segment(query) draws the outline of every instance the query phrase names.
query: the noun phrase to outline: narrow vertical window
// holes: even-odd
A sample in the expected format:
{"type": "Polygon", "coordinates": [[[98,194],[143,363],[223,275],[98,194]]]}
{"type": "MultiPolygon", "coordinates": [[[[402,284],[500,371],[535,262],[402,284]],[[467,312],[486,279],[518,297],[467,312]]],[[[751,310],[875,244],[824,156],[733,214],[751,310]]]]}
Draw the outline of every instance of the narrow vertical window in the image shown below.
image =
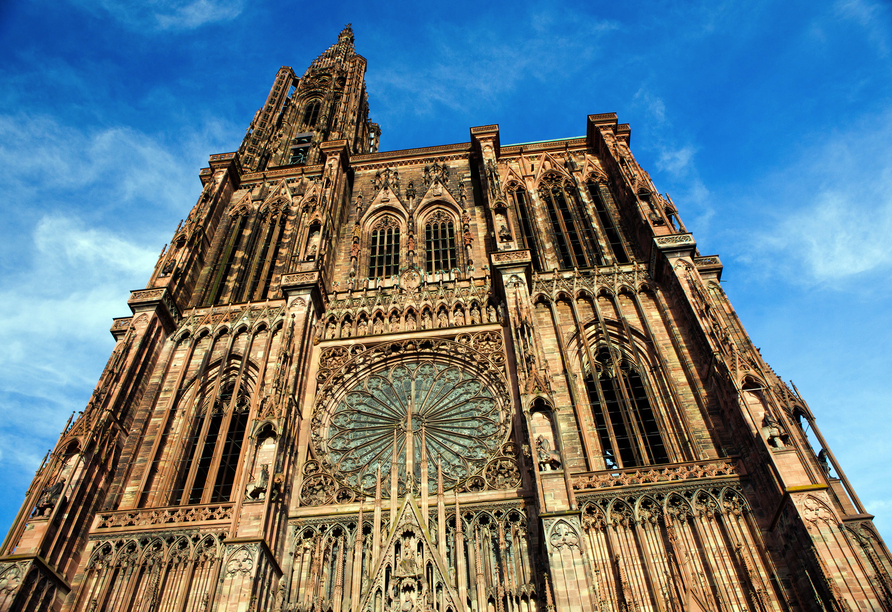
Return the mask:
{"type": "Polygon", "coordinates": [[[547,175],[539,186],[539,195],[548,213],[551,224],[551,237],[560,268],[589,267],[602,264],[597,242],[594,237],[591,227],[582,213],[576,190],[568,181],[562,181],[558,175],[547,175]]]}
{"type": "Polygon", "coordinates": [[[249,403],[246,395],[240,393],[234,403],[235,384],[230,382],[223,389],[218,399],[212,403],[207,401],[193,419],[192,430],[184,441],[183,452],[177,464],[177,480],[170,498],[171,505],[184,504],[218,503],[229,501],[240,462],[249,415],[249,403]]]}
{"type": "Polygon", "coordinates": [[[385,278],[395,274],[399,271],[400,227],[396,220],[392,217],[384,217],[374,227],[371,234],[370,245],[369,278],[385,278]]]}
{"type": "Polygon", "coordinates": [[[303,117],[303,124],[307,127],[314,127],[318,119],[321,106],[320,100],[312,100],[306,105],[303,117]]]}
{"type": "Polygon", "coordinates": [[[241,405],[236,405],[228,427],[215,482],[210,501],[212,503],[229,501],[239,462],[248,418],[248,407],[243,398],[239,398],[241,405]]]}
{"type": "Polygon", "coordinates": [[[586,372],[585,385],[595,423],[595,428],[604,456],[607,469],[632,467],[643,465],[667,463],[669,459],[656,417],[650,403],[643,379],[633,366],[626,361],[621,362],[620,372],[616,372],[608,349],[602,348],[595,357],[597,363],[586,372]]]}
{"type": "Polygon", "coordinates": [[[533,228],[532,213],[530,209],[525,190],[518,186],[513,189],[509,188],[510,197],[512,198],[514,207],[519,218],[525,247],[530,251],[534,269],[541,271],[542,269],[539,256],[538,245],[533,228]]]}
{"type": "Polygon", "coordinates": [[[428,219],[425,226],[426,256],[426,272],[431,273],[438,271],[449,271],[457,266],[455,233],[453,220],[443,212],[438,211],[428,219]]]}
{"type": "Polygon", "coordinates": [[[629,263],[629,259],[623,245],[617,228],[612,217],[607,209],[600,190],[600,185],[591,178],[587,184],[588,190],[600,222],[617,263],[624,264],[629,263]]]}

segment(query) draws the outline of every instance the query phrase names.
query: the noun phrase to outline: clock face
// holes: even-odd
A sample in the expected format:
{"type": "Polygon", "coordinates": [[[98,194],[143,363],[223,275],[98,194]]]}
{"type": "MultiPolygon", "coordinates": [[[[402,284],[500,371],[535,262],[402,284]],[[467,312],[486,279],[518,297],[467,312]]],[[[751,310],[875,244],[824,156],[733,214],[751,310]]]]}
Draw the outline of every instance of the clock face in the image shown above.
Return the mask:
{"type": "Polygon", "coordinates": [[[444,488],[448,489],[483,469],[505,440],[507,425],[503,403],[482,376],[460,365],[417,359],[396,363],[349,384],[322,420],[320,450],[326,464],[343,484],[366,493],[374,493],[377,472],[380,468],[383,492],[390,491],[391,464],[397,465],[400,494],[420,484],[423,455],[427,459],[429,491],[437,491],[437,468],[441,466],[444,488]]]}

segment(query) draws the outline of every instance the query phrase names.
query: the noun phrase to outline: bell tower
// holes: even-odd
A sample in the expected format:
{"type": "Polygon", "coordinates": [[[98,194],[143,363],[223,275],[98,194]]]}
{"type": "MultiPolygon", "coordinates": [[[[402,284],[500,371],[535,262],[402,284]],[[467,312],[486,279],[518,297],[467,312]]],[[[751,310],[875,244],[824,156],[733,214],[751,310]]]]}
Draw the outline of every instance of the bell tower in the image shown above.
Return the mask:
{"type": "Polygon", "coordinates": [[[130,315],[113,321],[115,348],[84,411],[71,420],[37,473],[0,552],[0,610],[236,612],[680,612],[692,610],[790,612],[892,610],[892,559],[801,395],[762,360],[721,287],[722,261],[700,253],[673,200],[661,195],[630,149],[631,129],[612,112],[587,116],[585,137],[502,145],[498,124],[470,127],[469,142],[378,152],[379,129],[368,117],[364,59],[355,53],[349,25],[300,77],[283,66],[238,151],[214,154],[199,174],[203,192],[160,255],[145,287],[130,293],[130,315]]]}
{"type": "Polygon", "coordinates": [[[261,172],[273,167],[312,165],[318,163],[322,156],[320,146],[324,141],[345,140],[351,154],[376,152],[381,129],[368,119],[369,109],[364,80],[366,59],[355,53],[353,32],[349,23],[339,35],[337,42],[317,57],[301,77],[297,77],[290,67],[281,67],[264,106],[257,111],[239,150],[246,169],[261,172]]]}

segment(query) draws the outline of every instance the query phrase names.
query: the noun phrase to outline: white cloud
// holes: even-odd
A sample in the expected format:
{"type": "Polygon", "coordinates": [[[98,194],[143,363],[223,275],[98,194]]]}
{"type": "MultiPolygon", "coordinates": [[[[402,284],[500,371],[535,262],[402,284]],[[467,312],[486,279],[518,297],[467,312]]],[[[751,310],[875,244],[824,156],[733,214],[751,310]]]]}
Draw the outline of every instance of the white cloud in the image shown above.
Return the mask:
{"type": "Polygon", "coordinates": [[[146,28],[167,31],[183,31],[192,30],[208,24],[231,21],[241,13],[245,4],[244,0],[72,0],[73,3],[92,12],[105,12],[130,29],[145,31],[146,28]]]}
{"type": "Polygon", "coordinates": [[[194,166],[186,168],[167,146],[154,138],[127,127],[114,127],[97,130],[73,128],[47,116],[28,116],[24,114],[0,115],[0,163],[10,174],[20,197],[39,197],[42,209],[63,198],[73,190],[97,187],[103,192],[102,203],[95,201],[96,206],[121,205],[150,194],[156,204],[164,204],[174,210],[184,210],[182,194],[190,190],[197,191],[194,166]]]}
{"type": "Polygon", "coordinates": [[[839,0],[834,7],[834,12],[836,16],[854,21],[866,31],[869,41],[880,56],[885,57],[889,55],[890,39],[890,31],[892,31],[892,12],[887,4],[883,4],[866,0],[839,0]]]}
{"type": "Polygon", "coordinates": [[[659,152],[659,156],[657,160],[657,168],[661,171],[677,174],[682,173],[687,173],[696,149],[691,145],[687,145],[681,148],[677,149],[662,148],[659,152]]]}
{"type": "Polygon", "coordinates": [[[200,189],[195,168],[217,139],[218,124],[212,122],[199,131],[181,130],[173,147],[162,139],[128,127],[75,127],[50,115],[0,114],[0,162],[9,174],[2,206],[6,221],[0,229],[0,347],[0,465],[7,473],[30,474],[48,447],[54,444],[64,420],[73,410],[82,410],[114,343],[108,332],[112,317],[129,315],[126,301],[130,291],[144,286],[164,241],[172,234],[177,217],[189,210],[200,189]]]}
{"type": "Polygon", "coordinates": [[[34,229],[30,242],[22,245],[30,255],[18,273],[5,276],[0,299],[0,374],[0,462],[18,471],[32,469],[48,445],[52,444],[66,414],[82,408],[112,343],[107,331],[113,316],[126,316],[128,290],[142,286],[148,270],[153,266],[157,253],[106,230],[85,228],[76,218],[54,215],[41,218],[34,229]]]}
{"type": "MultiPolygon", "coordinates": [[[[376,100],[383,100],[383,114],[397,116],[409,112],[420,115],[432,115],[440,104],[454,110],[466,110],[470,100],[484,100],[492,112],[505,95],[514,91],[522,80],[532,78],[551,87],[561,87],[581,71],[588,70],[585,77],[592,78],[592,62],[600,53],[599,45],[606,33],[620,28],[616,22],[596,19],[568,12],[540,10],[517,18],[513,27],[495,36],[490,23],[484,20],[454,24],[438,22],[431,26],[429,34],[433,41],[434,55],[421,64],[414,60],[397,62],[404,69],[378,70],[369,76],[376,100]]],[[[377,41],[387,46],[389,55],[401,47],[388,39],[382,38],[377,41]]]]}
{"type": "Polygon", "coordinates": [[[756,234],[758,249],[751,250],[746,257],[773,262],[770,268],[813,282],[835,284],[889,268],[892,263],[892,252],[887,244],[892,230],[892,159],[889,155],[889,144],[892,140],[892,111],[882,115],[865,117],[834,134],[826,135],[819,143],[803,148],[797,160],[775,176],[767,177],[756,185],[758,192],[767,193],[770,201],[760,205],[762,231],[756,234]]]}

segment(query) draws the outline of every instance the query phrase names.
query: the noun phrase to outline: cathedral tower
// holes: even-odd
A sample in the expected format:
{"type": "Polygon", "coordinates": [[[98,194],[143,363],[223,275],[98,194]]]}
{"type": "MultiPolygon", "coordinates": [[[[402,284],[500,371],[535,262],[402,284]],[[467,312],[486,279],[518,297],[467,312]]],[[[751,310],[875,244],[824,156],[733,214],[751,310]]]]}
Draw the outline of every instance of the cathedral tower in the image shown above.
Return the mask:
{"type": "Polygon", "coordinates": [[[355,53],[349,25],[301,77],[283,66],[237,152],[211,155],[200,197],[158,261],[146,287],[130,294],[131,316],[113,321],[114,350],[85,410],[69,423],[39,470],[0,552],[0,610],[106,611],[559,612],[653,610],[843,611],[892,609],[890,554],[819,431],[805,400],[761,359],[719,284],[723,266],[717,255],[701,255],[672,201],[661,195],[630,152],[630,128],[612,113],[587,116],[586,137],[502,146],[497,125],[473,127],[467,143],[379,153],[379,127],[370,121],[363,58],[355,53]],[[807,425],[822,446],[809,445],[807,425]]]}

